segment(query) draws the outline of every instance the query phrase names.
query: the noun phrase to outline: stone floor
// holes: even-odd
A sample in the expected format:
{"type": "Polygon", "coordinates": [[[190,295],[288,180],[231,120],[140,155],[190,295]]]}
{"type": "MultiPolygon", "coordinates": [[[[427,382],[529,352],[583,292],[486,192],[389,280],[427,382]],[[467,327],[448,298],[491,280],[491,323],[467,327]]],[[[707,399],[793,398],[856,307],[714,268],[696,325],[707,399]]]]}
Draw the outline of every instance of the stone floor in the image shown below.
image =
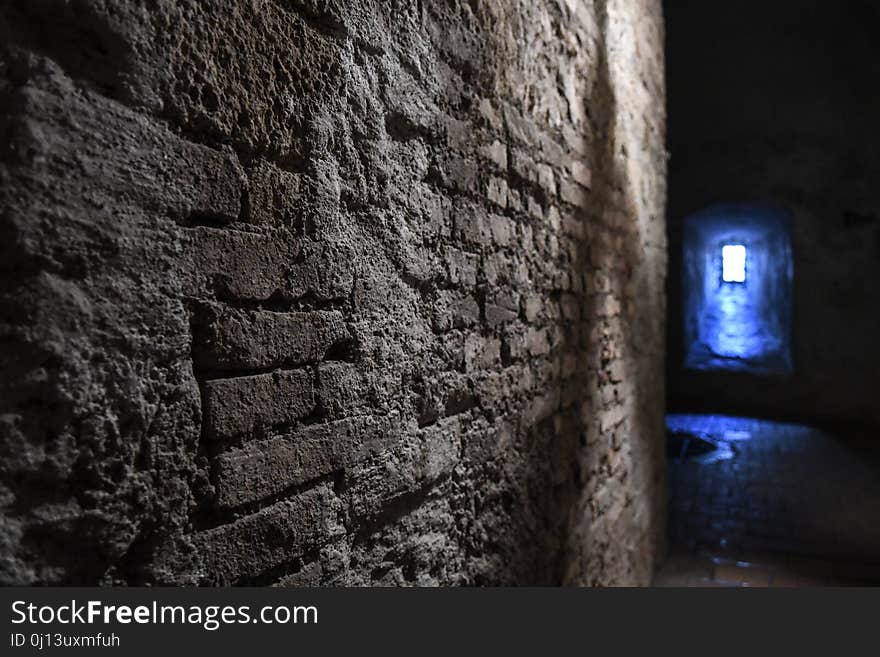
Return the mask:
{"type": "Polygon", "coordinates": [[[800,425],[717,415],[670,415],[667,420],[669,433],[670,537],[672,555],[658,575],[658,584],[671,581],[696,585],[778,585],[784,581],[817,585],[874,581],[875,574],[880,574],[880,458],[871,436],[835,436],[828,432],[800,425]],[[697,439],[674,440],[683,436],[697,439]]]}

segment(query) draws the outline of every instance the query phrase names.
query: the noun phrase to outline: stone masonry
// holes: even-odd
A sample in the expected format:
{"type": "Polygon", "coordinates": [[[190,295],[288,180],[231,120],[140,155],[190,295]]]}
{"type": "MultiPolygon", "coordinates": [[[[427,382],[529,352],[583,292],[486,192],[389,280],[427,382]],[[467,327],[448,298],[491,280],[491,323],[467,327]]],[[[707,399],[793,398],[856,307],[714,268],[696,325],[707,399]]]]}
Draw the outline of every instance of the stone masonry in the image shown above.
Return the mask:
{"type": "Polygon", "coordinates": [[[0,7],[0,251],[0,581],[5,584],[426,585],[543,584],[647,584],[663,544],[665,503],[663,425],[665,131],[662,21],[659,0],[143,0],[11,0],[0,7]]]}

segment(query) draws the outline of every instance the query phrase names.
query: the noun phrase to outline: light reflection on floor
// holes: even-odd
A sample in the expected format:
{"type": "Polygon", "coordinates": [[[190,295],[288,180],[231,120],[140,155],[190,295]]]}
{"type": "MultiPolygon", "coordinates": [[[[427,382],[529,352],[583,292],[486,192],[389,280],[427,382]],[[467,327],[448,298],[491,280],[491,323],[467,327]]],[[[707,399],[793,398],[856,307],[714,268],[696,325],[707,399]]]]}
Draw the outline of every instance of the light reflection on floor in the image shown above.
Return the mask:
{"type": "Polygon", "coordinates": [[[670,497],[669,535],[675,551],[750,562],[759,554],[764,561],[797,558],[837,563],[880,565],[880,460],[874,436],[837,436],[808,426],[748,418],[719,415],[676,414],[666,417],[669,434],[690,434],[730,449],[733,455],[724,459],[670,457],[668,466],[670,497]]]}
{"type": "Polygon", "coordinates": [[[666,420],[667,430],[675,432],[688,432],[715,440],[734,441],[750,440],[753,436],[751,429],[762,424],[760,420],[725,415],[703,414],[668,414],[666,420]]]}

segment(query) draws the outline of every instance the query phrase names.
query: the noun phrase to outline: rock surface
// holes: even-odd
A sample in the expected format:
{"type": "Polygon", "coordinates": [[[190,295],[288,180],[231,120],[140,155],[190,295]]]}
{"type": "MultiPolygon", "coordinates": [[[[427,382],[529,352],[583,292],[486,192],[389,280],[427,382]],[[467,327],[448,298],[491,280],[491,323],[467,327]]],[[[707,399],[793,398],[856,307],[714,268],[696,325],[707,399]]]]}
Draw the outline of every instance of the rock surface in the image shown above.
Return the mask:
{"type": "Polygon", "coordinates": [[[460,1],[245,0],[20,2],[0,8],[1,241],[0,338],[0,581],[6,584],[648,584],[664,532],[663,413],[665,121],[661,14],[658,0],[460,1]]]}

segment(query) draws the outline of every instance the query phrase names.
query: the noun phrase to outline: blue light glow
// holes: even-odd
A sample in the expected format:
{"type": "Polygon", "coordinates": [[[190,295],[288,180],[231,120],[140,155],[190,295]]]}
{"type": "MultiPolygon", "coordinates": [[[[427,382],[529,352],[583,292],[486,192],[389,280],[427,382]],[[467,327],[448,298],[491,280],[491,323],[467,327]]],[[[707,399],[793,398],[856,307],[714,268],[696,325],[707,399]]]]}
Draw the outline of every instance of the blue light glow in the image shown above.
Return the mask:
{"type": "Polygon", "coordinates": [[[727,244],[722,247],[722,280],[725,282],[732,282],[741,283],[745,282],[746,274],[746,246],[739,244],[727,244]]]}
{"type": "Polygon", "coordinates": [[[716,206],[691,217],[685,223],[683,277],[685,305],[686,368],[706,370],[729,370],[780,374],[791,372],[790,340],[792,263],[787,216],[778,209],[758,204],[716,206]]]}

